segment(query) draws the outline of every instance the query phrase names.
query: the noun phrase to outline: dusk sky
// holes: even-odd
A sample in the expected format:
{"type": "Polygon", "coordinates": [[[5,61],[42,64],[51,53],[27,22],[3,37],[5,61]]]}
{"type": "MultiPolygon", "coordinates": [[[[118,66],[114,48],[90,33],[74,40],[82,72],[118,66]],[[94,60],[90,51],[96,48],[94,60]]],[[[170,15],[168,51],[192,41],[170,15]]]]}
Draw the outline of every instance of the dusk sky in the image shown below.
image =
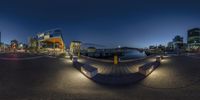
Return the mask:
{"type": "Polygon", "coordinates": [[[42,32],[51,29],[57,28],[61,28],[63,32],[64,39],[67,46],[73,40],[79,40],[85,43],[91,43],[100,44],[112,47],[116,47],[119,45],[123,46],[140,47],[147,47],[150,45],[167,44],[167,42],[171,41],[175,35],[180,35],[184,37],[186,43],[187,30],[196,27],[200,27],[200,1],[196,0],[188,0],[187,2],[182,0],[124,0],[56,0],[4,0],[6,1],[0,0],[0,30],[2,33],[2,41],[10,44],[10,40],[15,39],[27,43],[29,36],[34,36],[38,32],[42,32]]]}

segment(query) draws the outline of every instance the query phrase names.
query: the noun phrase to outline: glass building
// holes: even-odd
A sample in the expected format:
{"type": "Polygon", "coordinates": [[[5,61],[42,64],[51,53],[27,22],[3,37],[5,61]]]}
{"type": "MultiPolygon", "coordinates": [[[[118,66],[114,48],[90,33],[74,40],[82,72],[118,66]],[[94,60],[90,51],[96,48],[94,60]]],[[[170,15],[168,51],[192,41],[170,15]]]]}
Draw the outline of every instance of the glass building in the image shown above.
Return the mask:
{"type": "Polygon", "coordinates": [[[200,49],[200,28],[195,28],[188,30],[188,38],[187,42],[188,44],[188,48],[191,49],[195,50],[200,49]]]}

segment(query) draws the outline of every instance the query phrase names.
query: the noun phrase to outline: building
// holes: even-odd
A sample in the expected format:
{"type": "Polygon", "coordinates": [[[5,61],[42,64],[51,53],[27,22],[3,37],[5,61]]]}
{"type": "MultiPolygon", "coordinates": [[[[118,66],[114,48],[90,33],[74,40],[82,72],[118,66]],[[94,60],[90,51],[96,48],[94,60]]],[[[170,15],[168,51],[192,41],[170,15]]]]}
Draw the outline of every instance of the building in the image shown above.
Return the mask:
{"type": "Polygon", "coordinates": [[[176,35],[173,40],[174,43],[183,43],[183,37],[182,37],[178,35],[176,35]]]}
{"type": "Polygon", "coordinates": [[[70,54],[73,55],[77,56],[80,55],[81,42],[79,41],[71,41],[70,48],[70,54]]]}
{"type": "Polygon", "coordinates": [[[184,45],[183,41],[183,37],[182,37],[178,35],[174,37],[173,42],[173,47],[175,50],[182,49],[184,45]]]}
{"type": "Polygon", "coordinates": [[[39,32],[36,36],[32,37],[29,38],[29,47],[32,48],[37,48],[37,50],[41,51],[45,51],[57,53],[61,53],[65,51],[65,44],[63,39],[62,32],[60,29],[54,29],[47,31],[43,32],[39,32]]]}
{"type": "Polygon", "coordinates": [[[11,45],[10,43],[11,49],[16,50],[18,47],[18,41],[16,40],[11,40],[11,45]]]}
{"type": "Polygon", "coordinates": [[[183,39],[184,38],[178,35],[177,35],[173,38],[172,42],[169,42],[167,46],[167,50],[166,48],[167,51],[172,51],[178,53],[185,52],[187,45],[188,44],[184,43],[183,39]]]}
{"type": "Polygon", "coordinates": [[[167,46],[168,50],[173,50],[174,49],[173,42],[168,42],[167,46]]]}
{"type": "Polygon", "coordinates": [[[21,42],[18,44],[18,49],[21,50],[27,49],[28,47],[28,45],[21,42]]]}
{"type": "Polygon", "coordinates": [[[195,28],[188,30],[188,35],[187,39],[188,49],[191,50],[200,50],[200,28],[195,28]]]}
{"type": "Polygon", "coordinates": [[[160,50],[165,51],[166,47],[165,46],[160,44],[157,48],[160,50]]]}
{"type": "Polygon", "coordinates": [[[96,52],[96,48],[94,47],[88,47],[87,50],[88,53],[95,53],[96,52]]]}
{"type": "Polygon", "coordinates": [[[150,44],[149,49],[157,49],[157,46],[151,45],[150,44]]]}
{"type": "Polygon", "coordinates": [[[31,48],[38,48],[38,42],[37,44],[38,40],[37,42],[37,37],[31,37],[27,40],[29,41],[28,46],[31,48]]]}
{"type": "Polygon", "coordinates": [[[173,38],[172,42],[169,42],[167,47],[171,50],[175,50],[180,49],[182,48],[184,44],[183,41],[183,37],[182,37],[178,35],[173,38]]]}
{"type": "MultiPolygon", "coordinates": [[[[87,49],[87,53],[89,57],[91,57],[96,56],[94,55],[99,53],[96,52],[96,48],[94,47],[88,47],[87,49]]],[[[98,56],[98,55],[97,54],[97,56],[98,56]]]]}

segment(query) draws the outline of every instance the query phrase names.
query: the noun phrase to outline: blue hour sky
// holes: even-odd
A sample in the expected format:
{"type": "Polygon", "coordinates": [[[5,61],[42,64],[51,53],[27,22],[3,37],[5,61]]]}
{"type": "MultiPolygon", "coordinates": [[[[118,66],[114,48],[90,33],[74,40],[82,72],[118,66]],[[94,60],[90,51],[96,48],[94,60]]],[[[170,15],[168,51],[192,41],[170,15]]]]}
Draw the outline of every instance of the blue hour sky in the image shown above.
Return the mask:
{"type": "Polygon", "coordinates": [[[64,39],[67,46],[73,40],[78,40],[82,41],[86,43],[93,43],[100,44],[112,47],[116,47],[119,45],[123,46],[140,47],[147,47],[150,45],[167,44],[176,35],[180,35],[184,37],[184,41],[186,42],[187,34],[188,29],[196,27],[200,27],[200,1],[196,0],[189,0],[185,1],[181,0],[125,0],[50,0],[4,0],[6,1],[0,0],[0,30],[2,33],[2,41],[8,43],[13,39],[16,39],[25,43],[28,41],[28,37],[37,34],[35,33],[55,28],[61,28],[63,32],[64,39]]]}

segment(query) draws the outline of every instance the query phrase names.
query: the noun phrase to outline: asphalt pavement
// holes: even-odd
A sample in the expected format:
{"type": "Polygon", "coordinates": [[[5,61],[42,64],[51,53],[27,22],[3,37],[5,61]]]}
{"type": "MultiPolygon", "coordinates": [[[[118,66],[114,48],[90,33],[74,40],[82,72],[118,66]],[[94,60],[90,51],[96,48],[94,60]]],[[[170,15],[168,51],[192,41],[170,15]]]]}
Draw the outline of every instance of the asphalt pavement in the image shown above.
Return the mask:
{"type": "Polygon", "coordinates": [[[178,57],[170,57],[165,59],[162,63],[160,67],[142,81],[135,84],[122,86],[109,86],[100,84],[93,81],[87,78],[76,69],[72,65],[69,59],[65,59],[44,57],[39,58],[35,59],[25,60],[0,60],[0,100],[95,100],[152,100],[191,100],[199,100],[200,96],[200,59],[183,56],[178,57]]]}

